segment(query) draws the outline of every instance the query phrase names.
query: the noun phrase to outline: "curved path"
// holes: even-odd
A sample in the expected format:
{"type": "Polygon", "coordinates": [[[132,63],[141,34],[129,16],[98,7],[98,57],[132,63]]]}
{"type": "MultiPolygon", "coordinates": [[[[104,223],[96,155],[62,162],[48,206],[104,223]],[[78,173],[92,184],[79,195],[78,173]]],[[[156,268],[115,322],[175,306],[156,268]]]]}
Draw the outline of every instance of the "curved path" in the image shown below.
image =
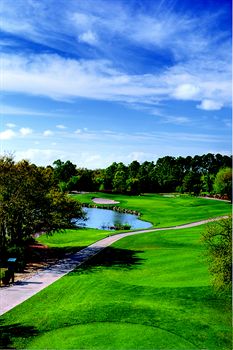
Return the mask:
{"type": "Polygon", "coordinates": [[[223,216],[212,219],[204,220],[197,222],[176,226],[164,228],[158,228],[122,233],[110,236],[96,242],[72,255],[65,259],[61,260],[55,265],[48,267],[29,278],[15,283],[12,286],[0,288],[0,316],[20,304],[59,279],[73,270],[76,266],[80,265],[101,251],[115,242],[125,237],[143,233],[167,230],[182,229],[201,225],[213,221],[217,221],[228,216],[223,216]]]}

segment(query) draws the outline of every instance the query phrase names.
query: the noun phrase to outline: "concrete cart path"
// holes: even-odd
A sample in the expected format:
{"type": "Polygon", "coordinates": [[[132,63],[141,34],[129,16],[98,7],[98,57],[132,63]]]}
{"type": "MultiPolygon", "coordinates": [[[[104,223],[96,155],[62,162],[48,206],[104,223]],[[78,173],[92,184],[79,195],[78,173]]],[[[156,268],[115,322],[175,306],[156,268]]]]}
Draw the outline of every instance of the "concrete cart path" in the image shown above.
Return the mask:
{"type": "Polygon", "coordinates": [[[76,267],[100,252],[102,250],[122,238],[133,235],[144,233],[167,230],[182,229],[201,225],[213,221],[219,220],[223,218],[227,218],[227,216],[220,217],[178,226],[163,228],[158,228],[122,233],[107,237],[75,253],[53,265],[42,270],[31,277],[22,281],[18,281],[9,287],[4,287],[0,288],[0,316],[34,295],[70,272],[76,267]]]}

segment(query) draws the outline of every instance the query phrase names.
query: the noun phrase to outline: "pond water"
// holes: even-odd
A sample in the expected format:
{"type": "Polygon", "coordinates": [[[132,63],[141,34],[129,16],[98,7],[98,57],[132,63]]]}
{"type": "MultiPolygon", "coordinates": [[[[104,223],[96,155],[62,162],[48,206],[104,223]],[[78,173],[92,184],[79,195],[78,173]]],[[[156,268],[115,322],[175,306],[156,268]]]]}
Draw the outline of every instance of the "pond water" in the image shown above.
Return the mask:
{"type": "Polygon", "coordinates": [[[103,229],[109,230],[110,228],[118,225],[122,225],[126,224],[130,225],[130,229],[144,229],[148,228],[152,226],[152,224],[148,222],[140,220],[137,216],[132,214],[120,213],[116,211],[106,209],[92,208],[83,208],[84,212],[86,212],[87,216],[87,220],[77,220],[77,226],[82,227],[92,228],[103,229]]]}

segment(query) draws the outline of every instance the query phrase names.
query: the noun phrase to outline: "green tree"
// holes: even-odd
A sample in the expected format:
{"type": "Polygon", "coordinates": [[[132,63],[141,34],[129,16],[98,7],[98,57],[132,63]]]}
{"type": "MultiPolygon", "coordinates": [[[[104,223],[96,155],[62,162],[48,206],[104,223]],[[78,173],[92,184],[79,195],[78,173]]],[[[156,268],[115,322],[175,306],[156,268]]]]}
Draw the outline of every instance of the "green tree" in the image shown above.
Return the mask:
{"type": "Polygon", "coordinates": [[[227,195],[230,200],[232,200],[232,168],[228,167],[220,169],[216,176],[214,183],[214,190],[216,194],[225,195],[227,195]]]}
{"type": "Polygon", "coordinates": [[[167,157],[160,158],[158,159],[156,164],[156,168],[158,183],[160,187],[160,191],[165,192],[170,192],[175,191],[176,187],[181,183],[179,183],[180,175],[180,171],[181,171],[177,164],[175,157],[165,156],[167,157]]]}
{"type": "Polygon", "coordinates": [[[77,171],[77,180],[75,184],[75,187],[72,188],[75,189],[79,191],[92,191],[94,188],[92,172],[93,171],[85,168],[79,168],[77,171]]]}
{"type": "Polygon", "coordinates": [[[128,169],[129,177],[132,178],[137,178],[138,176],[139,171],[140,167],[140,163],[137,161],[135,160],[129,164],[128,169]]]}
{"type": "Polygon", "coordinates": [[[201,175],[197,173],[192,172],[188,172],[185,176],[183,180],[183,182],[182,187],[184,192],[194,193],[195,194],[199,194],[201,189],[201,175]]]}
{"type": "Polygon", "coordinates": [[[135,195],[140,193],[140,183],[138,178],[129,178],[126,182],[127,191],[131,193],[131,194],[135,194],[135,195]]]}
{"type": "Polygon", "coordinates": [[[68,182],[71,177],[76,175],[76,167],[72,162],[68,160],[69,161],[64,162],[59,159],[53,162],[54,168],[54,175],[55,179],[59,182],[68,182]]]}
{"type": "Polygon", "coordinates": [[[214,178],[215,178],[214,174],[206,173],[201,176],[201,187],[204,192],[206,192],[211,193],[213,189],[214,178]]]}
{"type": "Polygon", "coordinates": [[[113,181],[113,189],[114,191],[124,193],[126,190],[127,186],[126,181],[127,179],[125,171],[122,169],[118,170],[117,170],[114,176],[113,181]]]}
{"type": "Polygon", "coordinates": [[[113,162],[110,166],[105,169],[104,174],[104,180],[103,184],[104,190],[105,190],[109,191],[113,189],[113,181],[115,174],[117,170],[118,164],[115,162],[113,162]]]}
{"type": "Polygon", "coordinates": [[[138,175],[140,192],[149,192],[153,191],[153,186],[150,175],[154,170],[154,168],[155,166],[153,162],[151,162],[146,161],[142,163],[139,169],[138,175]]]}
{"type": "Polygon", "coordinates": [[[224,290],[231,289],[232,281],[232,219],[230,216],[229,218],[220,220],[219,222],[209,224],[206,229],[202,235],[202,240],[206,247],[206,255],[209,266],[209,270],[213,277],[213,284],[216,289],[220,291],[224,290]]]}
{"type": "Polygon", "coordinates": [[[41,230],[45,231],[49,234],[64,228],[73,226],[72,218],[79,218],[83,216],[81,205],[61,192],[53,185],[52,176],[52,170],[46,168],[38,167],[26,161],[15,163],[11,157],[4,157],[0,159],[0,248],[3,255],[13,246],[19,249],[24,247],[33,234],[41,230]]]}

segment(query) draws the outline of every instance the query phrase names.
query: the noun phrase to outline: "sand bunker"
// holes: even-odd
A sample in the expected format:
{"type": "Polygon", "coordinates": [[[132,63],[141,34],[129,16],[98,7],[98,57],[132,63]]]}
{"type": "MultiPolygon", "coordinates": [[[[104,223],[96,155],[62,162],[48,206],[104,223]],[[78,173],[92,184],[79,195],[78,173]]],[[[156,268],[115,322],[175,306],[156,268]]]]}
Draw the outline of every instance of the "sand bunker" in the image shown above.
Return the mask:
{"type": "Polygon", "coordinates": [[[116,204],[120,203],[119,201],[109,200],[111,199],[97,198],[93,198],[92,201],[97,204],[116,204]]]}

